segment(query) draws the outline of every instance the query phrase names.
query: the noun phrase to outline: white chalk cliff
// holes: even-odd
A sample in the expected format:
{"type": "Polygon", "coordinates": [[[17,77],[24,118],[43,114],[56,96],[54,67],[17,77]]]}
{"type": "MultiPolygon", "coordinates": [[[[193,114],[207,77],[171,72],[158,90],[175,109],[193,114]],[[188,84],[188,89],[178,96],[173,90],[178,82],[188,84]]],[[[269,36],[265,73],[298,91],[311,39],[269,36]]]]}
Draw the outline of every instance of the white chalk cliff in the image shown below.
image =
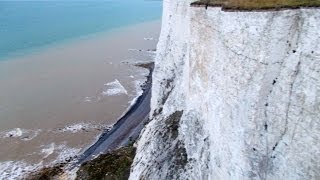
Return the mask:
{"type": "Polygon", "coordinates": [[[190,7],[191,0],[164,0],[164,7],[161,35],[158,45],[153,80],[151,110],[151,120],[144,130],[137,144],[137,153],[131,171],[130,179],[274,179],[320,179],[320,10],[316,8],[258,12],[226,12],[217,7],[190,7]]]}

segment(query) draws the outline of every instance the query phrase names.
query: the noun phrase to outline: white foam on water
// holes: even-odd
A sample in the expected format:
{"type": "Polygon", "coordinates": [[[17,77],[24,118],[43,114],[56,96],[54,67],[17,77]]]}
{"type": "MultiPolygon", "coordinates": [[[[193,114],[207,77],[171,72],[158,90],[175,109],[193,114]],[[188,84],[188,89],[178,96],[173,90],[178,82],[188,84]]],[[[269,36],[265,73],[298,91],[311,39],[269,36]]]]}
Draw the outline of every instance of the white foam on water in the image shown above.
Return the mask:
{"type": "Polygon", "coordinates": [[[7,161],[3,162],[0,162],[0,179],[11,180],[24,179],[25,176],[31,172],[33,172],[37,170],[41,167],[42,167],[42,162],[41,162],[37,164],[29,164],[23,161],[7,161]]]}
{"type": "Polygon", "coordinates": [[[61,145],[56,146],[56,152],[54,153],[57,153],[57,157],[56,158],[53,162],[53,164],[61,163],[64,162],[69,159],[74,157],[79,154],[82,149],[83,148],[74,148],[70,147],[65,144],[61,144],[61,145]]]}
{"type": "Polygon", "coordinates": [[[102,92],[102,95],[109,96],[117,95],[122,94],[126,94],[127,96],[128,92],[127,91],[117,79],[116,79],[112,82],[111,82],[104,84],[108,89],[102,92]]]}
{"type": "Polygon", "coordinates": [[[24,161],[8,161],[0,162],[0,179],[10,180],[25,179],[29,174],[37,171],[46,166],[47,167],[53,166],[59,163],[62,163],[73,158],[74,156],[78,155],[81,150],[81,148],[72,148],[66,145],[65,143],[60,145],[56,145],[55,143],[51,143],[51,144],[45,146],[41,146],[41,147],[45,147],[40,152],[41,154],[45,154],[44,158],[45,158],[52,154],[56,155],[56,156],[55,160],[48,164],[44,164],[42,160],[38,164],[34,164],[28,163],[24,161]]]}
{"type": "MultiPolygon", "coordinates": [[[[129,106],[125,112],[125,113],[135,104],[137,100],[143,93],[142,87],[141,86],[145,83],[147,79],[146,78],[149,74],[150,71],[148,69],[144,68],[140,68],[140,72],[139,70],[140,75],[138,75],[143,77],[136,80],[132,82],[134,82],[134,88],[135,90],[133,95],[129,95],[134,98],[128,102],[129,104],[129,106]]],[[[145,61],[141,61],[141,62],[138,61],[134,63],[137,64],[147,63],[145,61]]],[[[135,78],[134,76],[130,76],[131,78],[135,78]]]]}
{"type": "Polygon", "coordinates": [[[141,51],[143,50],[135,49],[131,49],[133,48],[127,50],[130,51],[141,51]]]}
{"type": "MultiPolygon", "coordinates": [[[[142,91],[141,85],[145,83],[145,79],[139,79],[141,80],[136,80],[134,81],[135,91],[133,95],[129,95],[134,98],[128,102],[129,106],[127,108],[122,114],[120,117],[123,117],[137,101],[139,97],[143,94],[143,89],[142,91]]],[[[141,74],[144,76],[148,75],[149,71],[145,69],[142,72],[141,70],[141,74]]]]}
{"type": "Polygon", "coordinates": [[[84,100],[84,102],[92,102],[92,98],[90,97],[85,97],[84,100]]]}
{"type": "Polygon", "coordinates": [[[128,76],[133,79],[135,77],[132,75],[128,76]]]}
{"type": "Polygon", "coordinates": [[[143,94],[143,89],[142,91],[141,84],[142,86],[145,82],[142,80],[136,80],[135,82],[134,80],[135,90],[135,96],[132,100],[128,102],[130,104],[128,108],[128,110],[135,104],[139,97],[143,94]]]}
{"type": "Polygon", "coordinates": [[[49,156],[54,153],[55,147],[55,143],[52,143],[43,147],[46,147],[42,149],[41,152],[43,155],[44,153],[44,158],[43,156],[44,159],[48,157],[49,156]]]}
{"type": "Polygon", "coordinates": [[[143,39],[148,41],[149,40],[150,41],[155,39],[152,37],[146,37],[143,39]]]}
{"type": "Polygon", "coordinates": [[[144,52],[150,54],[152,54],[152,58],[156,53],[156,51],[152,49],[145,49],[147,50],[139,49],[128,49],[128,51],[144,52]]]}
{"type": "Polygon", "coordinates": [[[28,135],[22,137],[21,140],[26,141],[32,140],[34,138],[38,136],[41,131],[42,133],[42,130],[40,129],[36,130],[28,130],[27,133],[28,135]]]}
{"type": "MultiPolygon", "coordinates": [[[[130,104],[126,111],[125,112],[126,112],[135,104],[138,99],[140,95],[136,97],[134,97],[131,101],[127,102],[130,104]]],[[[126,113],[122,114],[124,115],[126,113]]]]}
{"type": "Polygon", "coordinates": [[[2,137],[8,138],[9,137],[18,137],[22,136],[23,132],[21,128],[17,128],[10,130],[4,133],[6,134],[2,137]]]}
{"type": "Polygon", "coordinates": [[[145,83],[143,80],[136,80],[135,82],[134,80],[135,92],[137,97],[138,97],[143,94],[143,91],[141,86],[145,83]]]}
{"type": "Polygon", "coordinates": [[[68,125],[63,128],[58,129],[57,132],[63,132],[76,133],[82,131],[86,131],[94,129],[100,129],[104,127],[101,125],[88,123],[80,122],[82,123],[72,124],[73,125],[68,125]]]}
{"type": "Polygon", "coordinates": [[[156,51],[154,50],[152,50],[148,49],[150,50],[145,51],[150,54],[150,57],[154,57],[156,55],[156,51]]]}
{"type": "Polygon", "coordinates": [[[47,145],[39,146],[42,148],[40,152],[40,154],[42,154],[44,155],[44,159],[50,156],[51,155],[56,158],[49,164],[46,166],[52,166],[58,163],[67,162],[65,161],[76,156],[77,155],[78,155],[82,148],[76,148],[70,147],[66,145],[66,142],[63,143],[58,145],[54,143],[51,143],[47,145]]]}
{"type": "Polygon", "coordinates": [[[22,140],[26,141],[31,140],[37,136],[42,130],[40,129],[36,130],[32,130],[17,128],[15,128],[13,129],[1,132],[0,133],[0,138],[4,139],[7,138],[20,138],[22,140]]]}

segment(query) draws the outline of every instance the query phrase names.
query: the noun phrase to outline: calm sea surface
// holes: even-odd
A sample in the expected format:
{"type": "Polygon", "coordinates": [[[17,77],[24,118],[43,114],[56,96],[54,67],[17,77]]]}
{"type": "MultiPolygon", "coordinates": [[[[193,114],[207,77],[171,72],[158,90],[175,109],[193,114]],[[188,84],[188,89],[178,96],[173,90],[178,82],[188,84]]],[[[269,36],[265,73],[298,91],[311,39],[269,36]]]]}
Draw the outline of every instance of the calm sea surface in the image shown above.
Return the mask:
{"type": "Polygon", "coordinates": [[[141,0],[111,0],[99,1],[95,0],[91,1],[72,1],[68,0],[50,1],[45,0],[43,1],[0,1],[0,60],[6,60],[11,56],[21,55],[39,48],[47,47],[53,44],[58,43],[94,33],[109,31],[115,28],[148,21],[152,20],[159,19],[161,15],[161,1],[141,0]]]}

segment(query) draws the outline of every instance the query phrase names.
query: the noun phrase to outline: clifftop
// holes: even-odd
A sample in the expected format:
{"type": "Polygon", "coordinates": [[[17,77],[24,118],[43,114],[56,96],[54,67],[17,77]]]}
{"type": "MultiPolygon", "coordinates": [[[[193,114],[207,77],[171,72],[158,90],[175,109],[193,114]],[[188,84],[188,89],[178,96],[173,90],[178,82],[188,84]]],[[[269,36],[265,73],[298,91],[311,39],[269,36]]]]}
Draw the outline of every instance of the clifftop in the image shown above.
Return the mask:
{"type": "Polygon", "coordinates": [[[246,0],[199,0],[192,3],[191,2],[191,6],[202,6],[209,7],[207,6],[217,7],[221,7],[226,10],[243,10],[247,11],[258,10],[270,10],[291,9],[295,9],[303,7],[320,7],[320,0],[252,0],[254,1],[246,0]]]}

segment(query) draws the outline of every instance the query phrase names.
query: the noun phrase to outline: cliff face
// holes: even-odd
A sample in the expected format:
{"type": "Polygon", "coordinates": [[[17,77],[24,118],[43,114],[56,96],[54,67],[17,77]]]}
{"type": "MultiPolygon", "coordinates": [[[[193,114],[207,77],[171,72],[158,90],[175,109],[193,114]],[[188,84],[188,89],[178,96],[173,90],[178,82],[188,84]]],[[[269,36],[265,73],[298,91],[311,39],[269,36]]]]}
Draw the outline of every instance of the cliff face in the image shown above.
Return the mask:
{"type": "Polygon", "coordinates": [[[303,9],[261,12],[225,12],[218,8],[210,8],[190,7],[191,0],[173,0],[164,2],[163,25],[155,65],[153,80],[151,114],[152,121],[147,125],[138,143],[137,152],[131,172],[130,179],[288,179],[320,179],[320,17],[320,9],[303,9]]]}

